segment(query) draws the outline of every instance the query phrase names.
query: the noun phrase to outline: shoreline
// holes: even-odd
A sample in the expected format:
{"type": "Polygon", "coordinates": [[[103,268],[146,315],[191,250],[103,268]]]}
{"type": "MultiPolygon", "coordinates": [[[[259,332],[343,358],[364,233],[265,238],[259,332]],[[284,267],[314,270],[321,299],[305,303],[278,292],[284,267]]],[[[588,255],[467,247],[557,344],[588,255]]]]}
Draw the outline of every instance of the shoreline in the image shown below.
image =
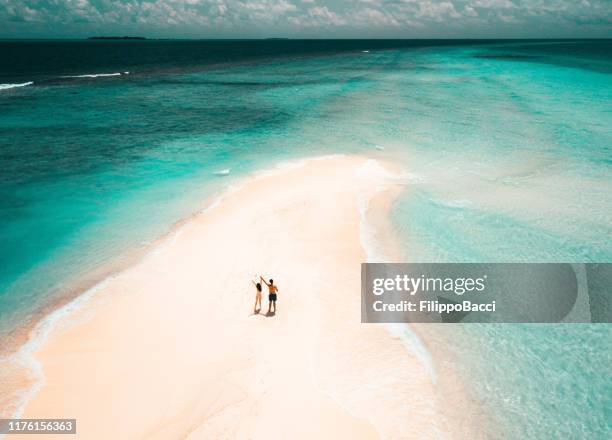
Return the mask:
{"type": "MultiPolygon", "coordinates": [[[[450,350],[445,348],[449,342],[443,334],[441,324],[409,324],[395,323],[393,324],[383,324],[390,337],[399,339],[406,350],[418,359],[437,388],[436,404],[441,412],[441,422],[450,438],[468,438],[486,440],[486,432],[496,432],[490,426],[489,416],[485,410],[474,398],[467,388],[468,384],[463,381],[455,370],[457,358],[450,355],[450,350]],[[485,425],[488,429],[478,429],[479,425],[485,425]]],[[[393,202],[403,190],[398,190],[396,197],[373,197],[361,209],[362,223],[361,241],[365,255],[364,261],[371,262],[400,263],[407,261],[405,250],[399,245],[392,221],[389,215],[393,202]],[[374,218],[366,219],[369,207],[373,207],[374,218]]],[[[393,171],[402,176],[402,180],[410,182],[410,176],[406,177],[399,168],[393,171]]]]}
{"type": "MultiPolygon", "coordinates": [[[[235,185],[231,183],[218,194],[207,199],[202,206],[189,215],[174,222],[165,233],[147,243],[121,253],[105,264],[103,268],[87,271],[76,276],[68,282],[69,287],[65,289],[54,289],[57,293],[50,292],[50,299],[44,300],[40,307],[24,314],[27,322],[10,330],[6,334],[2,335],[3,343],[0,347],[0,366],[10,369],[13,365],[22,366],[28,363],[27,368],[33,371],[37,369],[37,365],[31,365],[33,347],[37,347],[44,343],[48,333],[53,330],[54,323],[84,305],[91,297],[90,293],[96,291],[109,280],[138,264],[150,254],[154,252],[162,245],[169,240],[191,221],[210,209],[214,208],[223,198],[232,192],[235,185]]],[[[12,398],[0,399],[0,417],[9,418],[17,417],[21,412],[19,404],[17,411],[5,410],[9,406],[13,407],[12,403],[16,399],[12,398]]],[[[31,371],[21,374],[23,382],[32,382],[18,390],[12,390],[14,395],[31,394],[27,388],[36,387],[37,380],[29,380],[24,377],[30,375],[31,371]]],[[[14,373],[0,375],[0,380],[13,377],[14,373]]],[[[246,178],[255,178],[252,174],[246,178]]]]}
{"type": "MultiPolygon", "coordinates": [[[[245,190],[245,187],[285,174],[294,174],[302,168],[318,168],[311,165],[315,162],[324,159],[329,161],[341,163],[355,161],[372,164],[373,159],[344,156],[326,156],[322,157],[308,158],[282,164],[270,170],[261,171],[241,180],[236,184],[231,184],[227,189],[194,215],[180,221],[166,234],[150,246],[141,255],[135,266],[129,266],[120,271],[111,274],[105,279],[43,318],[35,327],[31,334],[42,329],[43,333],[38,342],[32,337],[21,350],[28,346],[33,359],[37,358],[40,352],[49,341],[51,333],[61,333],[66,330],[59,330],[55,324],[62,319],[62,314],[69,315],[77,310],[81,310],[79,314],[82,321],[87,322],[91,317],[83,318],[84,313],[81,309],[89,309],[85,314],[91,315],[98,313],[97,308],[100,304],[92,306],[91,301],[97,292],[107,288],[106,283],[116,282],[116,278],[126,277],[125,272],[133,272],[140,266],[145,264],[148,259],[155,258],[164,253],[164,248],[171,248],[194,222],[200,221],[217,208],[222,208],[225,202],[245,190]],[[47,323],[51,328],[43,329],[47,323]]],[[[347,419],[344,428],[351,430],[356,426],[361,427],[352,434],[357,435],[360,431],[373,433],[358,420],[365,420],[364,414],[360,406],[353,403],[346,404],[346,397],[341,397],[343,392],[333,393],[328,385],[327,389],[320,388],[323,394],[331,397],[353,420],[347,419]]],[[[39,389],[33,389],[32,394],[24,405],[25,415],[33,415],[28,409],[32,404],[32,400],[36,400],[39,389]]],[[[359,221],[359,235],[364,226],[363,222],[369,208],[367,205],[364,211],[360,206],[359,221]]],[[[379,197],[390,208],[393,197],[379,197]]],[[[102,307],[106,307],[112,302],[110,298],[105,298],[102,302],[102,307]]],[[[67,328],[83,325],[72,321],[67,328]]],[[[381,427],[377,426],[378,435],[382,435],[381,427]]],[[[370,200],[374,200],[377,194],[370,194],[370,200]]],[[[376,175],[376,170],[371,169],[366,171],[376,175]]],[[[45,369],[45,359],[41,363],[41,368],[45,369]]],[[[101,298],[96,298],[94,302],[99,303],[101,298]]],[[[44,382],[41,381],[40,389],[44,387],[44,382]]],[[[396,197],[400,190],[396,188],[396,197]]],[[[359,246],[364,246],[360,239],[359,246]]],[[[391,184],[386,182],[387,188],[391,184]]],[[[389,338],[388,334],[382,338],[389,338]]],[[[338,410],[329,409],[333,412],[338,410]]],[[[388,429],[383,426],[382,430],[388,429]]]]}
{"type": "MultiPolygon", "coordinates": [[[[263,169],[247,174],[228,184],[218,193],[209,198],[191,214],[174,222],[165,233],[146,244],[118,255],[101,269],[91,270],[74,277],[69,283],[70,287],[57,294],[50,292],[51,299],[44,302],[41,307],[25,314],[27,322],[2,335],[3,343],[0,347],[0,365],[8,369],[13,365],[23,366],[32,361],[32,351],[43,343],[53,327],[52,323],[63,318],[62,314],[68,314],[82,306],[91,298],[90,292],[95,291],[108,280],[137,265],[150,254],[155,252],[176,235],[193,220],[218,206],[226,198],[249,182],[300,166],[310,161],[331,159],[346,156],[342,154],[329,154],[331,155],[298,158],[293,160],[287,160],[276,163],[274,167],[263,169]]],[[[10,418],[21,413],[20,404],[16,412],[6,409],[15,398],[0,399],[0,417],[10,418]]],[[[30,394],[28,390],[18,389],[13,394],[19,397],[24,390],[26,394],[30,394]]],[[[2,379],[11,378],[15,373],[10,373],[0,377],[2,379]]],[[[37,365],[27,365],[28,370],[36,370],[37,365]]],[[[36,381],[21,388],[36,387],[36,381]]],[[[22,375],[28,376],[29,372],[22,375]]]]}

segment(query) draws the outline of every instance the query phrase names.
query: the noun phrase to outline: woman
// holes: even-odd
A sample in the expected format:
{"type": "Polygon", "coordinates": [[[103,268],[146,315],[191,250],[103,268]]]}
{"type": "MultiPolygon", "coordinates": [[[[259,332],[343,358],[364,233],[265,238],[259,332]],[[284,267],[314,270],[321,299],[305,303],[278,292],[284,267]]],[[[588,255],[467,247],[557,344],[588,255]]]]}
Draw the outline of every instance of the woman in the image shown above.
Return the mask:
{"type": "Polygon", "coordinates": [[[256,296],[254,309],[254,313],[257,314],[261,309],[262,291],[262,287],[261,283],[253,281],[252,282],[256,288],[256,296]],[[258,303],[259,305],[259,310],[257,307],[258,303]]]}

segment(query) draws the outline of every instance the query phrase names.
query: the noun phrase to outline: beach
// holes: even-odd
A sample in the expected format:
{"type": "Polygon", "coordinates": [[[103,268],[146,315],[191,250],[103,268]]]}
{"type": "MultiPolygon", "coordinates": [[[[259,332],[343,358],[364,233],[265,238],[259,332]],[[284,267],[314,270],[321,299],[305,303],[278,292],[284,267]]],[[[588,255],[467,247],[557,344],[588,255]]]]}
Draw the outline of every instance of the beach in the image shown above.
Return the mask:
{"type": "Polygon", "coordinates": [[[360,264],[367,259],[362,245],[364,218],[382,218],[404,185],[382,164],[372,159],[353,156],[330,156],[290,164],[249,178],[234,186],[205,210],[177,226],[137,264],[105,280],[88,299],[60,318],[31,354],[43,373],[39,387],[22,409],[22,418],[77,418],[77,437],[90,439],[131,438],[438,438],[446,428],[436,411],[436,389],[430,371],[382,326],[360,324],[360,264]],[[278,312],[267,317],[267,291],[260,314],[253,314],[255,290],[250,281],[258,274],[274,279],[279,288],[278,312]]]}
{"type": "Polygon", "coordinates": [[[293,438],[297,436],[405,438],[608,438],[611,326],[602,325],[391,325],[359,324],[359,264],[365,261],[416,263],[609,263],[612,202],[610,163],[611,40],[188,40],[105,41],[44,39],[0,41],[7,56],[0,83],[0,417],[78,417],[78,438],[293,438]],[[251,281],[259,275],[274,279],[280,288],[277,315],[266,318],[268,291],[264,285],[262,315],[252,315],[255,291],[251,281]]]}

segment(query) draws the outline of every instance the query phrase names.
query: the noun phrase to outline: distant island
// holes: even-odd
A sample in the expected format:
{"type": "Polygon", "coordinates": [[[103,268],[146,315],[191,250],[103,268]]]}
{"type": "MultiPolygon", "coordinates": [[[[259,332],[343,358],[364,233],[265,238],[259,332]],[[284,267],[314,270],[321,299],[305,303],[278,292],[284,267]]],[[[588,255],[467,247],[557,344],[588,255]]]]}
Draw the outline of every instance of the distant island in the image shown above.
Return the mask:
{"type": "Polygon", "coordinates": [[[95,36],[93,37],[89,37],[88,40],[146,40],[146,38],[144,37],[130,36],[95,36]]]}

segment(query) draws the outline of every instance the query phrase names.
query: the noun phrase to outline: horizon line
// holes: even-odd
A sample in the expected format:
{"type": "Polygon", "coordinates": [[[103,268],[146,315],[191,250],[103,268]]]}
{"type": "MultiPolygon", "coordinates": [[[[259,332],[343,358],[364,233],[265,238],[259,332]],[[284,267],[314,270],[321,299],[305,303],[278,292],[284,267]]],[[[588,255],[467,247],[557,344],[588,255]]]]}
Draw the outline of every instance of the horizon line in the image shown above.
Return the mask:
{"type": "Polygon", "coordinates": [[[84,41],[357,41],[361,40],[384,41],[485,41],[506,41],[537,40],[541,41],[554,40],[558,41],[563,40],[569,41],[574,40],[612,40],[612,37],[501,37],[482,37],[474,38],[470,37],[424,38],[417,37],[411,38],[362,38],[358,37],[352,38],[302,38],[280,37],[240,38],[210,38],[188,37],[154,37],[132,36],[99,36],[77,37],[59,37],[55,38],[43,37],[0,37],[0,41],[4,40],[23,41],[84,41]]]}

